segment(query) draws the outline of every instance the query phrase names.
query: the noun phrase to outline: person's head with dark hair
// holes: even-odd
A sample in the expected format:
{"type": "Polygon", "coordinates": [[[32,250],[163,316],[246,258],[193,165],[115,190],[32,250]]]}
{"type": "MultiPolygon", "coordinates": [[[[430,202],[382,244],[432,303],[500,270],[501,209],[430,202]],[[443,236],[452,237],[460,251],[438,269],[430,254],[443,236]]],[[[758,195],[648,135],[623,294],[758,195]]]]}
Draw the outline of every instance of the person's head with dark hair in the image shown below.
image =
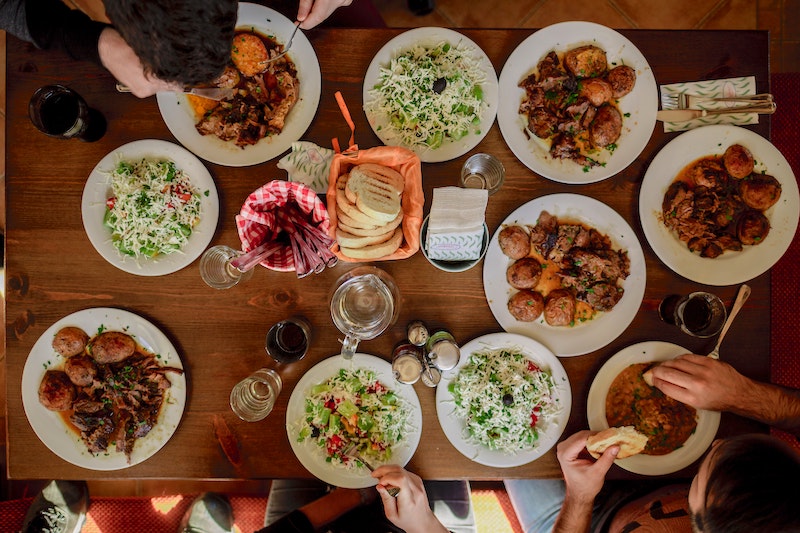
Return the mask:
{"type": "Polygon", "coordinates": [[[231,0],[105,0],[106,13],[114,26],[128,44],[139,57],[147,73],[165,81],[191,85],[209,82],[219,76],[229,62],[237,15],[238,1],[231,0]]]}
{"type": "Polygon", "coordinates": [[[692,524],[695,531],[706,533],[744,533],[759,532],[784,533],[800,531],[800,456],[785,443],[768,435],[744,435],[716,441],[704,460],[691,486],[689,494],[689,505],[692,512],[692,524]]]}

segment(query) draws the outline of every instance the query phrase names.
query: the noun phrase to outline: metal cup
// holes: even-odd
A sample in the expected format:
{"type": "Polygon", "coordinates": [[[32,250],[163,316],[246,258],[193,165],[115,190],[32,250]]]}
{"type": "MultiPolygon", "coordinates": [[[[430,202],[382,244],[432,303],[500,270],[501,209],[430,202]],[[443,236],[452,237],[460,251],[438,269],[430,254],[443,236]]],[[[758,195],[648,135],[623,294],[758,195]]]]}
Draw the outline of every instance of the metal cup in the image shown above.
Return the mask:
{"type": "Polygon", "coordinates": [[[261,420],[270,414],[281,391],[282,381],[279,374],[271,369],[262,368],[235,385],[231,392],[230,399],[230,407],[238,417],[245,421],[252,422],[261,420]]]}
{"type": "Polygon", "coordinates": [[[478,153],[468,158],[462,167],[460,182],[461,187],[466,188],[471,188],[486,189],[490,196],[500,189],[504,181],[505,170],[499,159],[492,155],[483,153],[478,153]]]}

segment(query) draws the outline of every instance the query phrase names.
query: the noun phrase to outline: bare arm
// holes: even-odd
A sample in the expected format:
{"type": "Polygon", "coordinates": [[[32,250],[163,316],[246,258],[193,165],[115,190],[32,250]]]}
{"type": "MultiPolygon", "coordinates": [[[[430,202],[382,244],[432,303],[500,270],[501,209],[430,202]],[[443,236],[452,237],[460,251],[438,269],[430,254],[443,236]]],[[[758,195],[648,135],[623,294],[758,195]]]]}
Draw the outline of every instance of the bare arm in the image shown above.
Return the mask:
{"type": "Polygon", "coordinates": [[[731,412],[769,425],[800,437],[800,391],[760,382],[745,377],[725,362],[698,355],[686,354],[657,366],[653,369],[654,385],[668,395],[695,408],[731,412]]]}
{"type": "Polygon", "coordinates": [[[379,480],[378,489],[383,504],[386,517],[393,523],[408,533],[447,533],[447,529],[437,519],[430,507],[425,489],[421,478],[397,465],[385,465],[377,468],[371,475],[379,480]],[[389,495],[385,487],[390,485],[399,488],[400,491],[395,498],[389,495]]]}
{"type": "Polygon", "coordinates": [[[587,438],[595,432],[586,430],[575,434],[560,443],[557,448],[557,456],[564,475],[566,490],[565,499],[560,512],[555,522],[553,533],[585,533],[590,529],[594,500],[604,484],[606,474],[613,463],[619,450],[618,446],[610,446],[597,461],[587,457],[580,457],[585,450],[587,438]]]}

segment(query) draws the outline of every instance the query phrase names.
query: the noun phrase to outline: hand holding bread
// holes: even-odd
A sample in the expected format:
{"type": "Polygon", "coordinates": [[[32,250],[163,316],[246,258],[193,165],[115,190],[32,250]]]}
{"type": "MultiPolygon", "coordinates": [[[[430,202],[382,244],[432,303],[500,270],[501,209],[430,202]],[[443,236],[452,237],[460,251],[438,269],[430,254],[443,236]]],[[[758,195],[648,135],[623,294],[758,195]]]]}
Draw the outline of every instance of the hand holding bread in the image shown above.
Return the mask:
{"type": "Polygon", "coordinates": [[[336,238],[342,254],[355,259],[375,259],[392,254],[400,247],[403,241],[402,220],[402,196],[404,188],[404,178],[400,173],[388,167],[373,163],[365,163],[353,167],[350,172],[340,175],[336,183],[336,205],[337,219],[336,238]]]}
{"type": "Polygon", "coordinates": [[[647,444],[648,440],[647,436],[639,432],[632,426],[622,426],[609,428],[589,437],[586,442],[586,447],[589,453],[596,459],[600,457],[607,448],[616,445],[620,447],[616,459],[623,459],[642,452],[647,444]]]}

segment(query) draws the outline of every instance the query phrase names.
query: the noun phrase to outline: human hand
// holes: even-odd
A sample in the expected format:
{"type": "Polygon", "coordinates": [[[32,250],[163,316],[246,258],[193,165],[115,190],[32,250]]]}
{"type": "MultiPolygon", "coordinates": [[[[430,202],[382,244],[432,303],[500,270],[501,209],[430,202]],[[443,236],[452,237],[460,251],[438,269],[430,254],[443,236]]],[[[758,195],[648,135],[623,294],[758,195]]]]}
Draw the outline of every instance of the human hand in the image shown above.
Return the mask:
{"type": "Polygon", "coordinates": [[[381,497],[386,517],[394,524],[408,533],[424,533],[447,532],[446,528],[438,521],[430,507],[423,483],[420,477],[397,465],[384,465],[375,469],[371,476],[378,479],[377,489],[381,497]],[[401,489],[395,498],[386,491],[386,486],[393,486],[401,489]]]}
{"type": "Polygon", "coordinates": [[[147,74],[139,58],[118,32],[114,29],[109,27],[102,30],[98,43],[98,50],[102,64],[120,83],[128,87],[131,93],[140,98],[145,98],[162,91],[182,91],[180,84],[164,81],[147,74]]]}
{"type": "Polygon", "coordinates": [[[338,8],[344,6],[349,6],[353,0],[300,0],[297,19],[301,23],[300,28],[306,30],[313,28],[325,20],[338,8]]]}
{"type": "Polygon", "coordinates": [[[606,474],[611,467],[619,451],[619,446],[611,446],[605,450],[599,459],[595,460],[590,457],[580,457],[585,450],[588,437],[598,432],[585,430],[575,434],[558,444],[557,449],[557,455],[565,480],[567,497],[584,504],[592,502],[603,486],[606,474]]]}
{"type": "Polygon", "coordinates": [[[653,384],[667,395],[694,408],[721,411],[734,410],[739,399],[745,397],[752,388],[750,380],[738,372],[730,365],[722,361],[699,355],[685,354],[672,360],[666,361],[652,368],[653,384]]]}

